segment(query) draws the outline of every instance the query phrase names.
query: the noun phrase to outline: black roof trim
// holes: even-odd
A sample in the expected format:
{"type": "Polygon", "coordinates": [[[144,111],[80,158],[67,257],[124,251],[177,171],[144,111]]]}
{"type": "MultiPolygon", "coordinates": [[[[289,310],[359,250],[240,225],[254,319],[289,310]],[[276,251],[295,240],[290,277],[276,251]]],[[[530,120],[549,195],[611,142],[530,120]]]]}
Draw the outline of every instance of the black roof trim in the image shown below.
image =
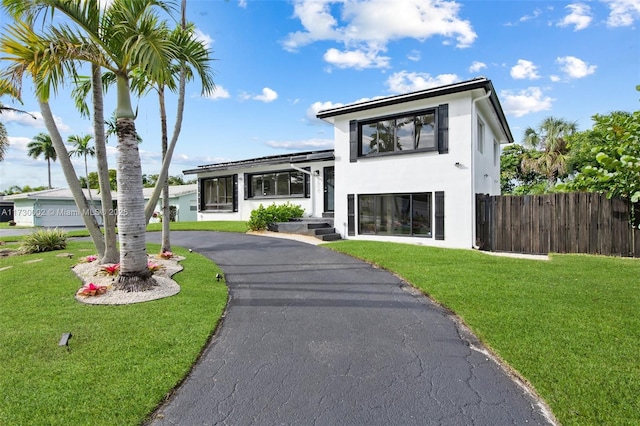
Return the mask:
{"type": "Polygon", "coordinates": [[[288,154],[283,154],[236,161],[199,166],[197,169],[191,169],[182,171],[184,175],[214,171],[229,170],[255,166],[260,165],[272,165],[298,163],[316,161],[326,161],[334,159],[334,149],[328,149],[330,150],[311,151],[288,154]]]}
{"type": "Polygon", "coordinates": [[[513,143],[514,141],[503,111],[491,81],[485,77],[478,77],[473,79],[447,85],[432,88],[420,91],[380,98],[320,111],[316,114],[316,118],[323,119],[388,106],[424,99],[479,89],[484,89],[486,93],[491,92],[491,102],[498,116],[501,125],[509,143],[513,143]]]}

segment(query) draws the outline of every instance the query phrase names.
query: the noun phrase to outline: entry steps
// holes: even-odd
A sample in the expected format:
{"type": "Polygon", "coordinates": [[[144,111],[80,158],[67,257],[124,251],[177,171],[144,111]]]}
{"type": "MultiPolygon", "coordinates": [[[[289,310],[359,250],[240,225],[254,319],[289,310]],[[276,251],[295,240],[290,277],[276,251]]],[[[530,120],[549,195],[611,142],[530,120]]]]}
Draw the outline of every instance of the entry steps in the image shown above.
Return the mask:
{"type": "Polygon", "coordinates": [[[275,223],[269,226],[270,231],[289,233],[313,236],[323,241],[334,241],[342,239],[340,234],[336,232],[334,225],[334,221],[333,217],[312,218],[309,217],[305,218],[295,219],[288,222],[281,222],[275,223]]]}

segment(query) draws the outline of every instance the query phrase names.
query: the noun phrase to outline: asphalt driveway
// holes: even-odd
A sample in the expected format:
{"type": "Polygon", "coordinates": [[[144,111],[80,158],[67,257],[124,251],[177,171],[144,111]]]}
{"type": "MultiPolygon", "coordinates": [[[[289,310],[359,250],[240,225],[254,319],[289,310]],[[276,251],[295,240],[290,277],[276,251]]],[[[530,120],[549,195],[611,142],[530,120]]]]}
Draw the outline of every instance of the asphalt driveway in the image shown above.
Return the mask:
{"type": "MultiPolygon", "coordinates": [[[[172,232],[172,244],[187,247],[212,259],[224,270],[231,298],[223,324],[191,374],[173,396],[154,416],[153,425],[490,425],[550,424],[536,400],[510,378],[498,364],[476,348],[474,339],[461,330],[448,313],[420,295],[406,289],[406,285],[395,276],[348,256],[302,242],[241,234],[206,232],[172,232]]],[[[159,241],[160,233],[147,234],[150,241],[159,241]]]]}

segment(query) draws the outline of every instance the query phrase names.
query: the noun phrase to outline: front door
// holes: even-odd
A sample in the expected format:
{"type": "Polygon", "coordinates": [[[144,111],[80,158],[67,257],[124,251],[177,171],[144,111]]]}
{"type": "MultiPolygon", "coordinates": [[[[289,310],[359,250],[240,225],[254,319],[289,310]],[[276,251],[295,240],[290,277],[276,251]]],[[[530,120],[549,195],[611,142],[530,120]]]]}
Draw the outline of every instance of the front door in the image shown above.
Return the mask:
{"type": "Polygon", "coordinates": [[[324,212],[334,212],[334,167],[324,167],[324,212]]]}

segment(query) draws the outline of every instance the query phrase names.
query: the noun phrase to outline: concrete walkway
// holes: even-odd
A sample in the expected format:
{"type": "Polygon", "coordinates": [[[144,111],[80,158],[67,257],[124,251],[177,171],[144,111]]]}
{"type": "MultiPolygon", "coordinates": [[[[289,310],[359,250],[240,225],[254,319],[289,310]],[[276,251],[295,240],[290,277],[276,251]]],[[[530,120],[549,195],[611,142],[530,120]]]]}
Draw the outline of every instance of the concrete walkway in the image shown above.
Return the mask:
{"type": "MultiPolygon", "coordinates": [[[[494,425],[551,424],[536,400],[517,384],[488,356],[473,347],[477,345],[472,337],[460,329],[449,314],[415,292],[408,291],[397,277],[350,257],[298,241],[232,233],[196,232],[172,232],[172,244],[190,248],[210,258],[224,269],[231,298],[223,324],[191,374],[168,402],[155,413],[152,425],[494,425]]],[[[159,241],[160,233],[147,234],[150,241],[159,241]]]]}

